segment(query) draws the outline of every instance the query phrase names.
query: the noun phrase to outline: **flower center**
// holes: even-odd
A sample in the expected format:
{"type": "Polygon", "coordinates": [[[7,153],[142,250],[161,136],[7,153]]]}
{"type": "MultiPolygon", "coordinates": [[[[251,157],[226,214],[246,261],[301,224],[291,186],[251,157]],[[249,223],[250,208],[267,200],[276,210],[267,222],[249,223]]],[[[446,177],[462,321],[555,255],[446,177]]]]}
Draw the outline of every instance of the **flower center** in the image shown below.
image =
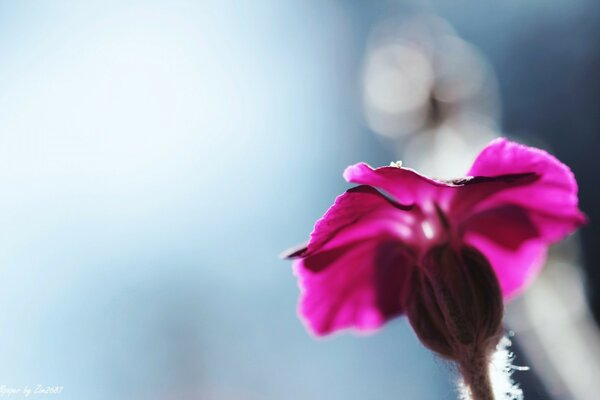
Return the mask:
{"type": "Polygon", "coordinates": [[[427,243],[427,247],[440,242],[453,242],[454,232],[447,216],[440,206],[436,202],[431,203],[425,204],[419,209],[419,214],[418,223],[414,225],[417,237],[421,240],[427,243]]]}
{"type": "Polygon", "coordinates": [[[421,227],[423,234],[425,238],[430,240],[434,238],[434,228],[431,221],[426,219],[427,220],[422,221],[421,223],[421,227]]]}

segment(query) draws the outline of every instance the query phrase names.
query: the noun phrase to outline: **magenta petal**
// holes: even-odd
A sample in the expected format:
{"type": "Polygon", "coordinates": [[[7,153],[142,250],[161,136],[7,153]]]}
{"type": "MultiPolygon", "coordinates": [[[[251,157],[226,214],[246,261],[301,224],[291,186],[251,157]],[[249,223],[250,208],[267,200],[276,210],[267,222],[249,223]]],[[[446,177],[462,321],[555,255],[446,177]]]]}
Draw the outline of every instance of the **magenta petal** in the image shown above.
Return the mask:
{"type": "Polygon", "coordinates": [[[344,178],[349,182],[373,186],[379,188],[392,196],[400,203],[406,205],[411,205],[424,202],[435,199],[438,204],[443,204],[451,195],[451,192],[444,190],[453,186],[442,182],[433,180],[421,175],[410,169],[395,167],[382,167],[374,169],[364,163],[358,163],[347,168],[344,172],[344,178]]]}
{"type": "MultiPolygon", "coordinates": [[[[585,216],[578,210],[577,184],[573,175],[569,168],[553,156],[542,150],[521,145],[502,138],[493,141],[480,153],[470,170],[468,175],[492,177],[502,175],[536,173],[540,178],[530,184],[518,186],[497,193],[489,197],[477,207],[481,210],[505,203],[520,205],[528,210],[535,211],[539,214],[557,218],[559,223],[565,223],[577,226],[585,222],[585,216]]],[[[571,226],[564,235],[574,228],[571,226]]]]}
{"type": "Polygon", "coordinates": [[[410,207],[405,207],[389,199],[370,186],[358,186],[339,196],[333,205],[315,225],[306,249],[294,252],[293,256],[300,258],[294,265],[302,291],[299,311],[312,331],[318,335],[324,335],[343,328],[353,328],[363,331],[371,330],[380,326],[388,319],[402,312],[404,285],[407,271],[412,264],[407,247],[403,245],[401,232],[410,231],[407,217],[410,207]]]}
{"type": "Polygon", "coordinates": [[[413,262],[412,251],[403,244],[401,232],[411,231],[406,220],[409,209],[389,199],[370,186],[360,186],[349,190],[337,198],[334,204],[316,224],[306,249],[292,254],[300,259],[294,265],[302,290],[299,311],[310,329],[317,335],[324,335],[340,329],[353,328],[366,331],[378,328],[388,319],[402,312],[402,299],[407,272],[413,262]]]}
{"type": "Polygon", "coordinates": [[[511,296],[525,286],[538,272],[542,265],[548,244],[541,238],[541,234],[525,209],[515,205],[505,205],[477,213],[463,223],[468,227],[464,233],[465,242],[475,247],[484,254],[492,266],[499,280],[504,297],[511,296]]]}
{"type": "Polygon", "coordinates": [[[523,243],[516,250],[505,247],[488,237],[475,233],[470,233],[465,236],[465,242],[476,248],[484,254],[492,266],[496,274],[500,284],[504,298],[510,298],[524,290],[528,285],[537,275],[545,262],[548,246],[545,242],[538,240],[529,240],[523,243]]]}
{"type": "Polygon", "coordinates": [[[469,217],[463,224],[467,228],[466,233],[475,233],[494,241],[498,245],[509,250],[516,250],[527,240],[539,238],[540,233],[526,211],[521,207],[514,205],[504,205],[496,208],[484,210],[469,217]]]}
{"type": "Polygon", "coordinates": [[[337,249],[328,251],[325,256],[320,252],[308,257],[296,261],[295,270],[302,291],[299,308],[299,312],[309,329],[317,335],[325,335],[341,329],[351,328],[367,332],[378,328],[391,318],[403,312],[403,298],[406,294],[405,285],[414,260],[412,251],[397,241],[379,237],[337,249]]]}
{"type": "Polygon", "coordinates": [[[472,209],[473,213],[460,223],[465,235],[464,240],[484,253],[491,263],[499,278],[504,296],[509,296],[521,290],[539,271],[549,245],[561,239],[585,222],[585,216],[578,210],[577,185],[571,171],[555,158],[544,151],[513,143],[503,139],[494,141],[480,153],[469,173],[475,176],[485,176],[492,177],[501,175],[535,173],[539,178],[525,185],[517,185],[489,195],[472,209]]]}
{"type": "Polygon", "coordinates": [[[502,175],[491,177],[480,176],[467,178],[461,181],[454,181],[461,183],[461,186],[456,188],[456,192],[452,198],[449,208],[450,217],[460,220],[472,215],[474,211],[478,210],[478,205],[487,199],[503,191],[519,187],[528,186],[540,179],[540,176],[533,172],[527,173],[502,175]]]}
{"type": "Polygon", "coordinates": [[[358,186],[347,191],[339,196],[322,218],[318,220],[312,233],[309,242],[305,251],[295,252],[292,256],[305,257],[319,251],[333,248],[350,243],[374,237],[381,234],[398,235],[400,226],[405,225],[404,218],[409,207],[405,207],[385,197],[374,188],[367,186],[358,186]]]}

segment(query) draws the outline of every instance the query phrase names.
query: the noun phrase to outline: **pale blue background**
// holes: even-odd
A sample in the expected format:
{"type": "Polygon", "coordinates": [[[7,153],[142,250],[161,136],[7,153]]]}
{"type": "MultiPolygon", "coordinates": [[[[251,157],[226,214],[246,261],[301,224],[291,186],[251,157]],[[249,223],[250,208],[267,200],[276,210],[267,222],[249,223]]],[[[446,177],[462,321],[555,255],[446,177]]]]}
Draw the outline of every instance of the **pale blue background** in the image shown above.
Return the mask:
{"type": "MultiPolygon", "coordinates": [[[[396,320],[380,333],[367,338],[345,335],[317,342],[306,333],[295,314],[298,291],[289,263],[276,259],[281,250],[305,239],[315,221],[346,186],[340,176],[344,167],[360,160],[386,165],[393,157],[364,126],[358,109],[357,80],[368,29],[378,17],[395,8],[391,2],[299,1],[252,1],[0,2],[0,384],[14,387],[39,384],[65,386],[59,399],[342,400],[455,399],[447,368],[421,347],[404,320],[396,320]]],[[[542,15],[555,15],[541,2],[509,2],[491,9],[463,2],[464,11],[445,2],[434,8],[456,23],[460,32],[482,47],[498,66],[509,64],[506,27],[542,15]]],[[[556,2],[556,10],[569,10],[573,2],[556,2]]]]}

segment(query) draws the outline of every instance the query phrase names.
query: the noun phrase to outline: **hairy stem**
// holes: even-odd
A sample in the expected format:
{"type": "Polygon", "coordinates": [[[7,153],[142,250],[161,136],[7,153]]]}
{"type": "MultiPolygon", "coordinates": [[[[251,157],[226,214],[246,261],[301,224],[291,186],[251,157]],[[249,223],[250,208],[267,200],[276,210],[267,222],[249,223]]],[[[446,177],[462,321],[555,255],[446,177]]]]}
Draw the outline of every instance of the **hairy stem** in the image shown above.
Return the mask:
{"type": "Polygon", "coordinates": [[[460,366],[460,370],[463,376],[466,385],[470,392],[470,400],[495,400],[489,372],[489,358],[485,355],[475,354],[472,356],[467,358],[460,366]]]}

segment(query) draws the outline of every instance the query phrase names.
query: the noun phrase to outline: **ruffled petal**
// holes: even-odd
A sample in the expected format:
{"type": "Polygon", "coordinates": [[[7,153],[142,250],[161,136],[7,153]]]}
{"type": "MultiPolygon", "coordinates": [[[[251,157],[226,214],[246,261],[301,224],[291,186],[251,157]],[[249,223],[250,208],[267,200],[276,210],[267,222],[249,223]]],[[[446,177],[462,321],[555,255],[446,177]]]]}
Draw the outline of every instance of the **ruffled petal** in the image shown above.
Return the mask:
{"type": "Polygon", "coordinates": [[[403,312],[408,279],[415,257],[413,251],[394,238],[377,237],[373,239],[318,252],[296,261],[294,266],[301,290],[299,313],[307,326],[314,334],[321,336],[343,329],[352,328],[366,333],[380,327],[388,320],[403,312]]]}
{"type": "Polygon", "coordinates": [[[460,183],[451,199],[447,212],[452,219],[460,221],[467,218],[479,209],[478,206],[486,200],[503,191],[529,185],[540,179],[540,176],[532,172],[531,173],[509,174],[490,177],[481,176],[471,177],[456,181],[455,185],[460,183]]]}
{"type": "Polygon", "coordinates": [[[537,178],[523,184],[511,186],[481,198],[478,203],[469,205],[470,212],[463,215],[459,223],[466,242],[476,247],[487,256],[497,274],[505,297],[509,297],[523,289],[539,271],[549,246],[575,230],[579,226],[585,222],[585,216],[578,210],[577,185],[571,171],[555,158],[544,151],[513,143],[502,138],[493,142],[479,155],[469,173],[475,176],[497,177],[495,176],[535,173],[537,178]]]}
{"type": "Polygon", "coordinates": [[[410,239],[410,207],[405,207],[386,197],[370,186],[359,186],[349,190],[337,198],[334,204],[316,224],[306,248],[295,251],[290,255],[298,259],[295,263],[295,270],[302,291],[299,308],[299,312],[309,329],[317,335],[325,335],[341,329],[352,328],[362,331],[368,331],[378,328],[386,321],[402,312],[404,285],[406,281],[407,271],[414,262],[413,250],[402,241],[404,237],[410,239]]]}
{"type": "Polygon", "coordinates": [[[344,172],[344,177],[348,182],[377,187],[391,195],[400,203],[404,205],[412,205],[427,202],[434,200],[440,204],[444,202],[450,196],[450,192],[443,190],[453,186],[442,182],[433,180],[421,175],[410,169],[397,167],[382,167],[374,169],[365,163],[358,163],[347,168],[344,172]]]}
{"type": "Polygon", "coordinates": [[[501,174],[492,177],[484,176],[479,176],[464,178],[448,181],[442,181],[428,178],[410,169],[397,167],[382,167],[374,169],[365,163],[359,163],[347,168],[344,173],[344,177],[347,181],[360,184],[374,186],[388,193],[401,204],[408,205],[416,205],[424,209],[434,203],[449,212],[451,218],[459,217],[466,212],[471,211],[473,206],[494,194],[510,188],[527,185],[538,179],[537,175],[533,172],[509,174],[501,174]]]}
{"type": "Polygon", "coordinates": [[[412,208],[403,206],[389,199],[370,186],[359,186],[348,190],[343,194],[339,196],[322,218],[317,221],[306,249],[294,252],[290,257],[306,257],[317,252],[334,248],[385,234],[401,238],[403,234],[411,234],[406,227],[407,221],[407,212],[412,208]]]}
{"type": "Polygon", "coordinates": [[[494,177],[502,175],[509,175],[535,173],[539,178],[527,185],[519,185],[506,190],[500,191],[488,197],[477,206],[478,210],[495,207],[500,204],[512,204],[519,205],[526,209],[548,217],[545,222],[550,223],[567,224],[563,235],[585,222],[585,216],[578,210],[577,184],[573,174],[567,166],[545,151],[529,147],[500,138],[493,141],[480,153],[470,170],[468,175],[475,176],[494,177]]]}

